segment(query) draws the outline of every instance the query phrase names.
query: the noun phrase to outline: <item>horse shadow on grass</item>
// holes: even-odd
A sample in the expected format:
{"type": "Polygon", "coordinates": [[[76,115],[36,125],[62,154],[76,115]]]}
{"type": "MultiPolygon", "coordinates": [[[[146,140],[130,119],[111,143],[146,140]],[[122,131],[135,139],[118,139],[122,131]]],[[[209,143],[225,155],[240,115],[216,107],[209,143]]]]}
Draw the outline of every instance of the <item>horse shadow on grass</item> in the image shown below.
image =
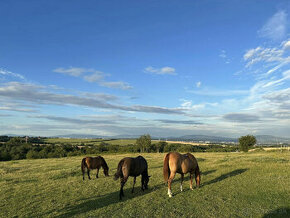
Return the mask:
{"type": "Polygon", "coordinates": [[[271,218],[273,217],[275,218],[278,217],[276,218],[280,217],[278,218],[284,217],[286,218],[287,217],[289,218],[290,216],[290,208],[288,208],[284,207],[286,208],[279,208],[275,210],[268,212],[270,213],[264,214],[263,218],[271,218]]]}
{"type": "Polygon", "coordinates": [[[66,217],[70,217],[85,213],[109,206],[109,205],[127,201],[134,198],[148,194],[157,190],[162,187],[164,187],[164,183],[153,186],[149,185],[148,190],[143,191],[138,189],[141,187],[136,187],[134,193],[131,193],[131,191],[132,187],[127,187],[129,188],[124,189],[125,195],[122,200],[119,200],[119,190],[108,194],[81,199],[74,204],[76,205],[68,206],[60,210],[49,211],[49,212],[44,215],[46,215],[50,214],[54,212],[60,212],[61,214],[54,217],[62,218],[66,217]]]}
{"type": "Polygon", "coordinates": [[[225,174],[223,174],[220,176],[214,179],[207,182],[202,183],[202,186],[213,184],[221,181],[230,177],[236,176],[241,174],[247,171],[249,169],[244,168],[246,169],[237,169],[225,174]]]}

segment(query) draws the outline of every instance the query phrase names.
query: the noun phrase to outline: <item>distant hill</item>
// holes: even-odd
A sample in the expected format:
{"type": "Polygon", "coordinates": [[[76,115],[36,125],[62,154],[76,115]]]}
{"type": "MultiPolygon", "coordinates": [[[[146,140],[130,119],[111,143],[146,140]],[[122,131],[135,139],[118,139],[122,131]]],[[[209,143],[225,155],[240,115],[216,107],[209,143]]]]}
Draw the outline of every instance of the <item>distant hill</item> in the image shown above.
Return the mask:
{"type": "Polygon", "coordinates": [[[263,144],[271,144],[286,143],[290,143],[290,138],[276,137],[277,136],[267,135],[257,135],[256,138],[258,142],[258,143],[263,144]]]}
{"type": "Polygon", "coordinates": [[[235,138],[223,137],[216,136],[200,135],[184,135],[186,136],[176,137],[170,137],[166,138],[169,140],[176,141],[201,141],[218,142],[235,142],[239,141],[235,138]]]}
{"type": "MultiPolygon", "coordinates": [[[[163,137],[151,136],[152,139],[158,140],[183,141],[192,141],[199,142],[199,141],[216,143],[229,142],[227,143],[232,142],[236,143],[238,142],[238,138],[226,137],[221,136],[199,135],[183,135],[185,136],[173,137],[174,136],[163,137]]],[[[135,139],[141,136],[139,135],[124,135],[106,136],[87,134],[66,134],[68,135],[63,135],[51,136],[54,137],[59,138],[88,139],[94,139],[98,138],[109,139],[135,139]]],[[[256,137],[258,144],[275,144],[286,143],[290,144],[290,138],[271,136],[273,135],[258,135],[254,137],[256,137]]],[[[19,136],[21,135],[9,134],[7,135],[11,137],[19,136]]]]}
{"type": "Polygon", "coordinates": [[[81,139],[87,139],[102,138],[108,138],[106,137],[97,135],[83,134],[69,134],[65,135],[59,135],[51,137],[53,138],[66,138],[81,139]]]}

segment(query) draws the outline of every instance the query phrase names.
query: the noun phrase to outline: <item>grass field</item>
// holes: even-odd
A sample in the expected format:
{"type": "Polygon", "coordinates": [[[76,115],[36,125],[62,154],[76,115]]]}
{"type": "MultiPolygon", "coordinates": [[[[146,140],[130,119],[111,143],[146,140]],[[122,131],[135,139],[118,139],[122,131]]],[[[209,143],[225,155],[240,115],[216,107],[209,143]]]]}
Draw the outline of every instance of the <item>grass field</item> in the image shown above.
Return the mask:
{"type": "Polygon", "coordinates": [[[193,153],[198,159],[202,173],[201,188],[192,190],[189,189],[189,179],[187,174],[185,178],[183,193],[179,190],[180,175],[176,176],[173,186],[174,198],[168,198],[166,185],[164,184],[162,174],[163,154],[141,154],[148,160],[150,177],[149,190],[142,192],[140,188],[140,177],[137,178],[135,193],[131,195],[132,179],[131,177],[125,186],[125,198],[121,201],[117,200],[120,186],[118,181],[114,181],[112,176],[115,172],[119,160],[126,156],[137,156],[137,154],[119,155],[104,155],[110,168],[110,177],[105,177],[100,171],[100,179],[94,179],[95,171],[91,172],[92,180],[82,180],[80,168],[81,157],[74,157],[54,159],[24,160],[5,162],[0,162],[0,217],[69,217],[73,216],[78,217],[100,216],[105,217],[159,217],[163,216],[176,217],[265,217],[290,217],[290,152],[256,152],[252,153],[193,153]]]}

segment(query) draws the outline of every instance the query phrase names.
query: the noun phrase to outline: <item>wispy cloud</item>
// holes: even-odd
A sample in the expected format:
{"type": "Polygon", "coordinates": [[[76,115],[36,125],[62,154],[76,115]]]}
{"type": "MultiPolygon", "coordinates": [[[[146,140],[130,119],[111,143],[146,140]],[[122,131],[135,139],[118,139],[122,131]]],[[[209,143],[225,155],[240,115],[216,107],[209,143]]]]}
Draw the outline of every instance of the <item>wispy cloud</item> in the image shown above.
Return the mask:
{"type": "Polygon", "coordinates": [[[198,125],[202,124],[201,122],[190,120],[174,120],[162,119],[158,119],[160,120],[155,120],[166,124],[176,124],[191,125],[198,125]]]}
{"type": "Polygon", "coordinates": [[[274,48],[270,48],[256,47],[258,48],[248,50],[245,54],[244,56],[244,60],[247,62],[246,67],[248,67],[259,62],[280,62],[284,60],[284,59],[282,56],[284,52],[282,49],[274,48]]]}
{"type": "Polygon", "coordinates": [[[125,90],[132,89],[132,85],[131,87],[128,83],[121,81],[106,81],[106,77],[109,77],[110,75],[103,72],[92,69],[82,68],[76,68],[70,67],[72,68],[58,68],[53,70],[53,72],[55,72],[64,74],[76,77],[80,77],[84,80],[91,83],[96,83],[101,86],[109,88],[112,88],[125,90]]]}
{"type": "Polygon", "coordinates": [[[272,40],[280,40],[286,37],[287,31],[287,25],[288,27],[287,18],[287,14],[284,10],[280,10],[271,17],[258,32],[258,34],[259,36],[268,38],[272,40]]]}
{"type": "Polygon", "coordinates": [[[188,90],[187,92],[197,95],[208,96],[226,96],[247,95],[249,92],[249,90],[222,90],[210,88],[202,88],[204,89],[196,90],[188,90]]]}
{"type": "Polygon", "coordinates": [[[76,77],[78,77],[85,73],[91,72],[95,72],[94,71],[93,69],[89,69],[81,68],[69,67],[71,68],[58,68],[53,70],[53,72],[55,72],[64,74],[76,77]]]}
{"type": "Polygon", "coordinates": [[[259,116],[250,114],[240,113],[228,113],[230,114],[225,114],[223,117],[223,119],[228,120],[226,121],[237,122],[245,123],[250,122],[256,122],[260,120],[259,116]]]}
{"type": "Polygon", "coordinates": [[[183,110],[179,108],[170,108],[155,106],[151,106],[139,105],[127,106],[108,103],[106,95],[102,100],[99,95],[99,99],[87,97],[71,95],[67,94],[60,94],[45,90],[46,87],[42,86],[38,86],[33,84],[29,84],[14,82],[10,82],[1,87],[0,88],[0,96],[16,101],[21,101],[32,102],[36,104],[68,105],[84,106],[88,107],[116,110],[136,112],[152,113],[171,114],[184,114],[183,110]]]}
{"type": "Polygon", "coordinates": [[[145,67],[144,72],[155,74],[162,75],[177,75],[175,68],[166,66],[166,67],[159,68],[155,68],[150,66],[146,68],[145,67]]]}
{"type": "Polygon", "coordinates": [[[228,57],[225,50],[221,50],[219,56],[221,58],[225,61],[226,64],[228,64],[232,61],[229,60],[231,59],[229,58],[228,57]]]}
{"type": "Polygon", "coordinates": [[[23,80],[25,80],[25,77],[23,75],[15,73],[2,69],[0,69],[0,75],[5,76],[11,77],[23,80]]]}

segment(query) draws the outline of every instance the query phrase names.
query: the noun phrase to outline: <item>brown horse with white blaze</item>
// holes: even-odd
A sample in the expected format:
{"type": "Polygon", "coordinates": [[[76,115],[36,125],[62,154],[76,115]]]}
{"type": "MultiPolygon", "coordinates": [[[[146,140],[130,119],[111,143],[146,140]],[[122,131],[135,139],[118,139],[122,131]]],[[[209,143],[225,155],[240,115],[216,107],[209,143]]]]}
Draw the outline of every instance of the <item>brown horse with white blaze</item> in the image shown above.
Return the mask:
{"type": "Polygon", "coordinates": [[[193,180],[193,174],[195,174],[195,178],[197,189],[200,185],[200,183],[201,179],[199,167],[196,159],[193,155],[189,153],[185,154],[181,154],[177,152],[169,152],[164,158],[163,172],[164,178],[165,181],[168,182],[168,193],[169,197],[172,197],[171,184],[174,178],[176,173],[182,174],[181,175],[181,183],[180,187],[181,191],[183,191],[182,182],[183,184],[184,174],[189,173],[190,175],[190,189],[193,190],[192,186],[193,180]]]}
{"type": "Polygon", "coordinates": [[[96,179],[97,177],[98,179],[99,170],[102,166],[105,177],[106,176],[109,176],[109,168],[104,158],[100,156],[96,156],[98,157],[87,157],[83,158],[81,164],[81,168],[83,176],[83,180],[84,180],[85,168],[87,168],[87,174],[89,179],[91,179],[90,176],[90,170],[93,169],[97,169],[96,179]]]}

